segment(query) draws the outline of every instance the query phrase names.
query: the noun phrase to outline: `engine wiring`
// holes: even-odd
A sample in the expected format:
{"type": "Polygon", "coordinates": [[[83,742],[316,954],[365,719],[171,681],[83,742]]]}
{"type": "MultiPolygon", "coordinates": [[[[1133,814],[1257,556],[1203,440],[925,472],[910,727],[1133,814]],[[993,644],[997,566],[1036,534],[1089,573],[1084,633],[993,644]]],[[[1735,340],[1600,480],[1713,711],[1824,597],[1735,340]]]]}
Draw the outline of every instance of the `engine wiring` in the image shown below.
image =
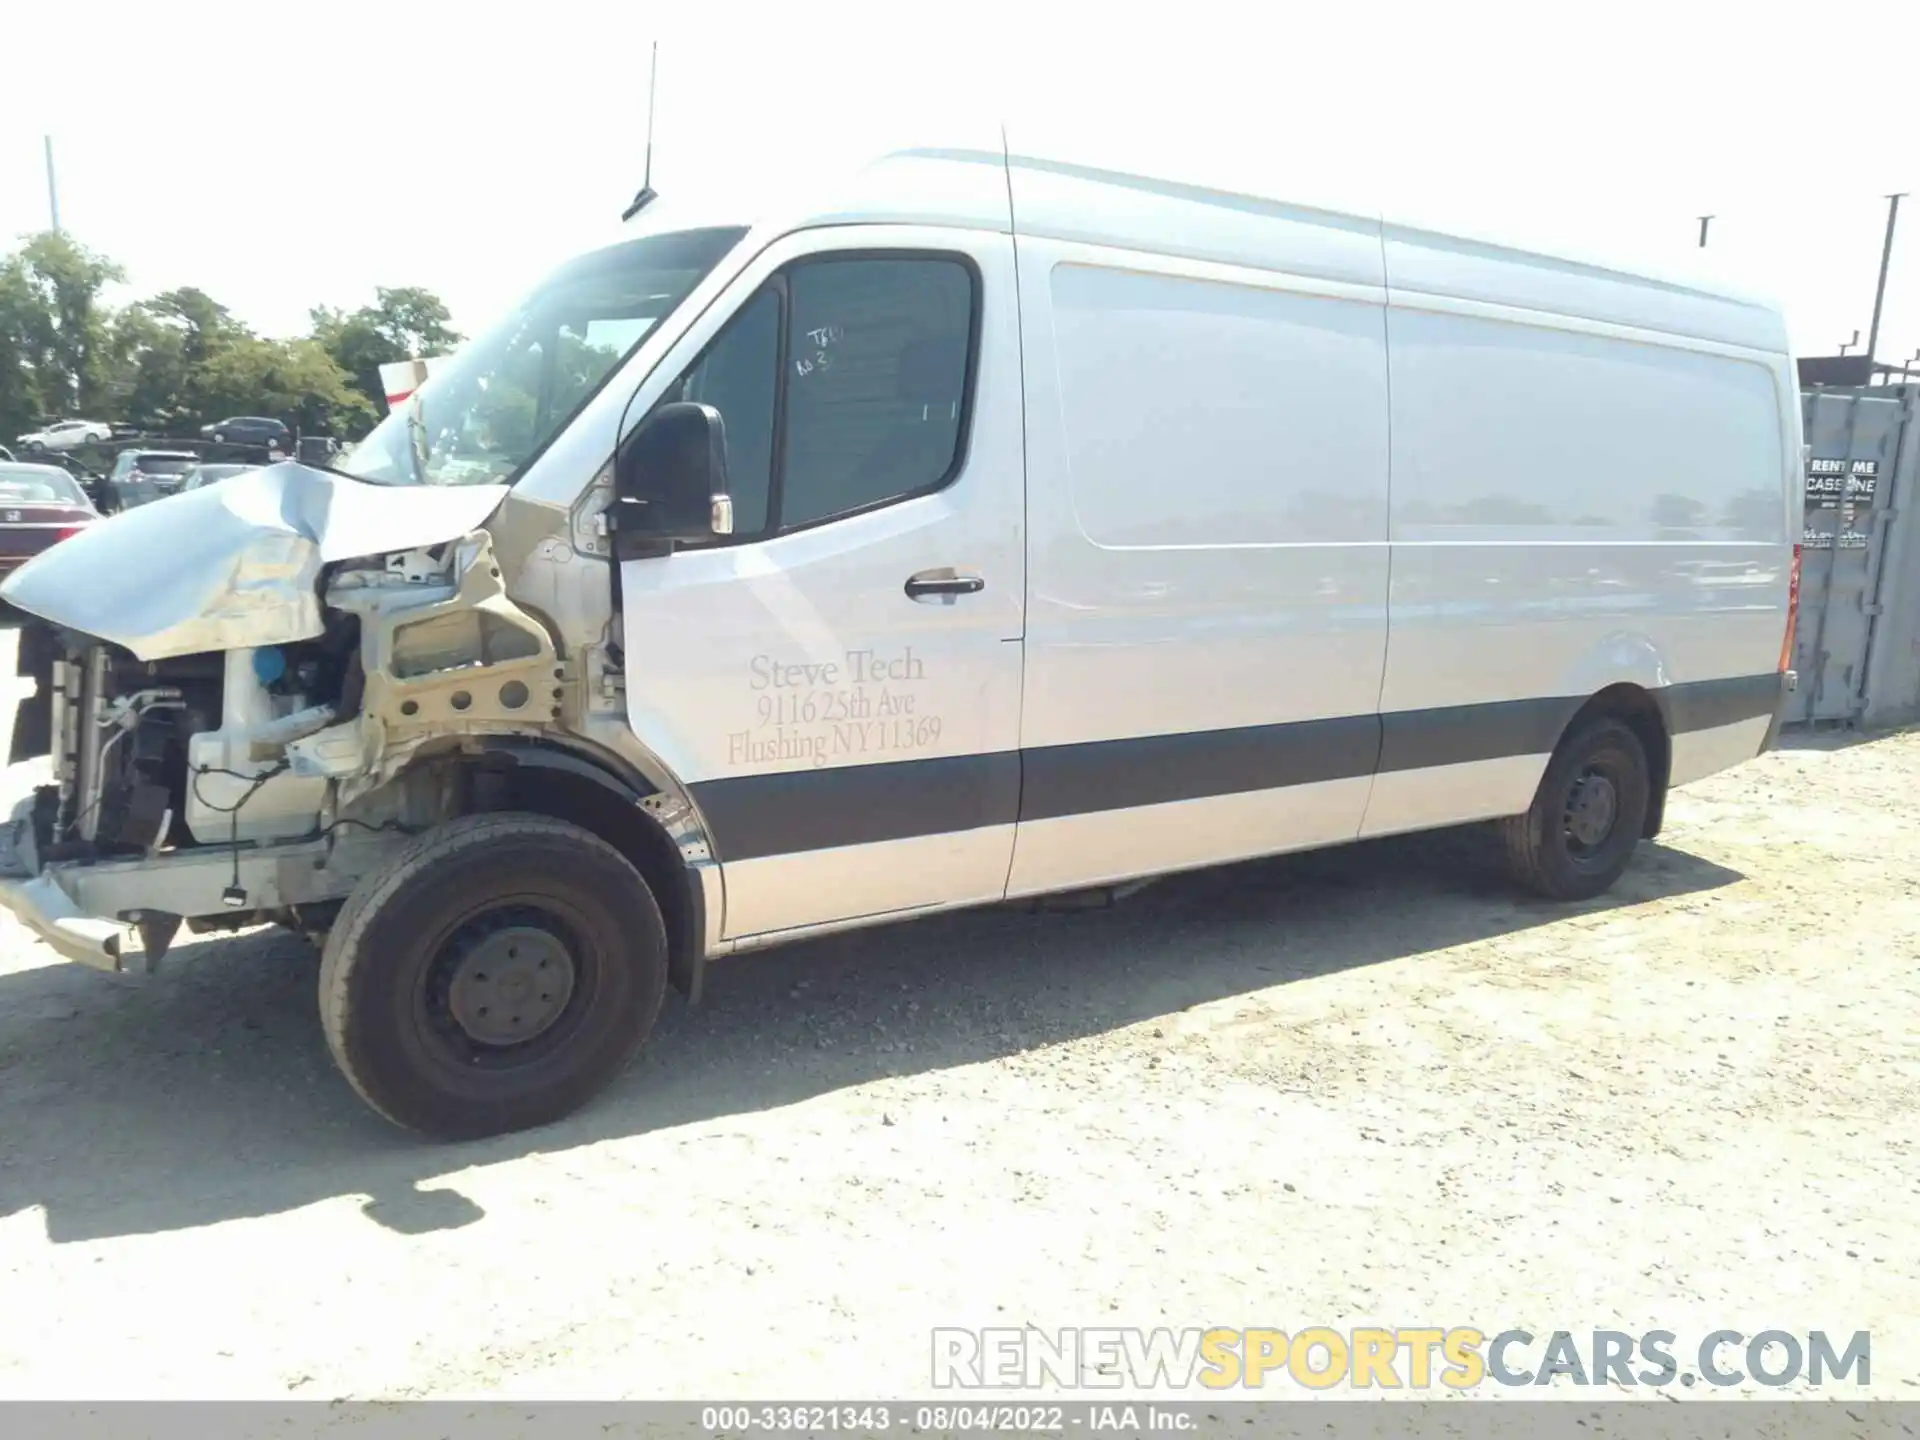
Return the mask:
{"type": "Polygon", "coordinates": [[[230,853],[232,869],[230,884],[222,896],[223,902],[234,908],[244,907],[249,896],[240,881],[240,843],[238,835],[238,814],[247,802],[269,781],[290,768],[290,762],[283,758],[267,770],[250,775],[223,767],[189,765],[192,799],[213,813],[230,815],[230,853]],[[250,782],[247,788],[231,806],[221,806],[208,802],[200,790],[200,779],[210,773],[250,782]]]}
{"type": "Polygon", "coordinates": [[[290,769],[290,763],[283,759],[265,771],[250,774],[222,767],[198,765],[190,765],[192,795],[195,801],[213,813],[237,816],[238,812],[267,782],[290,769]],[[248,787],[231,806],[221,806],[208,801],[199,789],[200,778],[207,775],[218,775],[249,782],[248,787]]]}
{"type": "Polygon", "coordinates": [[[315,838],[326,839],[343,827],[353,827],[372,833],[394,833],[409,836],[425,833],[427,826],[410,826],[397,821],[370,822],[351,817],[342,817],[336,819],[320,830],[315,838]]]}
{"type": "MultiPolygon", "coordinates": [[[[224,846],[229,851],[230,879],[220,899],[232,911],[245,911],[253,899],[242,880],[242,849],[250,847],[239,834],[239,819],[246,806],[271,782],[295,769],[291,756],[283,755],[260,768],[241,770],[217,764],[198,764],[189,759],[183,768],[187,796],[206,816],[227,816],[230,830],[224,846]],[[219,777],[231,782],[224,804],[207,797],[203,782],[206,777],[219,777]]],[[[93,722],[104,732],[94,758],[94,772],[104,774],[149,714],[157,709],[184,710],[188,707],[178,687],[147,688],[100,704],[93,722]]],[[[327,845],[343,830],[354,829],[373,835],[392,834],[408,838],[432,827],[396,819],[374,820],[342,815],[325,824],[315,815],[303,839],[327,845]]],[[[94,815],[105,813],[108,785],[98,784],[74,817],[57,822],[62,831],[79,832],[94,815]]],[[[160,835],[149,845],[150,853],[167,845],[167,815],[162,814],[160,835]]],[[[348,684],[360,668],[357,652],[346,663],[348,684]]],[[[221,843],[205,836],[207,848],[218,849],[221,843]]]]}
{"type": "MultiPolygon", "coordinates": [[[[247,892],[240,882],[240,843],[238,835],[238,813],[266,783],[291,768],[290,762],[283,758],[267,770],[251,774],[216,766],[189,766],[192,798],[212,813],[230,815],[231,828],[229,845],[232,862],[231,884],[222,899],[236,908],[246,905],[247,892]],[[229,806],[216,805],[206,799],[199,789],[200,778],[207,775],[217,775],[249,782],[246,790],[229,806]]],[[[312,838],[328,840],[341,828],[352,827],[376,834],[393,833],[410,836],[422,833],[427,827],[406,825],[397,821],[368,822],[354,817],[340,817],[318,830],[312,838]]]]}

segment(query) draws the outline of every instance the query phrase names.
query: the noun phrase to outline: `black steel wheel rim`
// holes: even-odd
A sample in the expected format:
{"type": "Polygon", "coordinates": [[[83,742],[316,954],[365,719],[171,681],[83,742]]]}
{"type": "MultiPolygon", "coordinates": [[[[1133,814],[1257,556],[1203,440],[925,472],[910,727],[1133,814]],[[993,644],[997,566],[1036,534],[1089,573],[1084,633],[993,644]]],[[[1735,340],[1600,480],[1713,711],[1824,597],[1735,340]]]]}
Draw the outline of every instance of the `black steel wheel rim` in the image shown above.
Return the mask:
{"type": "Polygon", "coordinates": [[[515,896],[482,903],[443,926],[431,944],[415,997],[416,1028],[430,1055],[465,1072],[515,1070],[538,1064],[566,1048],[580,1030],[602,970],[600,954],[588,939],[589,929],[579,912],[554,896],[515,896]]]}
{"type": "Polygon", "coordinates": [[[1597,860],[1613,837],[1620,817],[1619,784],[1610,767],[1595,762],[1587,766],[1576,776],[1568,791],[1563,811],[1562,824],[1568,852],[1576,862],[1597,860]]]}

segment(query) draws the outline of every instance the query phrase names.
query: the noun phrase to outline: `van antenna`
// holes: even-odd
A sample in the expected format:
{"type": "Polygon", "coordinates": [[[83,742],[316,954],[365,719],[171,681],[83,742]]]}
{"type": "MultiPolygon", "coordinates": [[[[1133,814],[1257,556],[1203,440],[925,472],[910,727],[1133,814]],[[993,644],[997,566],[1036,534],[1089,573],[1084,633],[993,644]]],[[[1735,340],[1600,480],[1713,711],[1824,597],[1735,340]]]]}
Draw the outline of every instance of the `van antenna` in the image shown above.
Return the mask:
{"type": "Polygon", "coordinates": [[[643,185],[621,217],[623,224],[643,209],[657,197],[650,184],[655,93],[657,82],[657,66],[658,44],[657,39],[652,45],[649,80],[649,95],[643,185]]]}

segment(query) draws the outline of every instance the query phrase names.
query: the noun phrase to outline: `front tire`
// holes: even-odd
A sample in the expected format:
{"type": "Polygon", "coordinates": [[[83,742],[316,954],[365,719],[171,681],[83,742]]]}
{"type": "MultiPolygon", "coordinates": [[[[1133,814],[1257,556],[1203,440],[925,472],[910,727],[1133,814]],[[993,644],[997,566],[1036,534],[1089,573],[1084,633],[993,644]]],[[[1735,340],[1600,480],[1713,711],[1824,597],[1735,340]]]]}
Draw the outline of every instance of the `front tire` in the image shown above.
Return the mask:
{"type": "Polygon", "coordinates": [[[1601,717],[1580,726],[1563,740],[1550,761],[1528,812],[1501,822],[1510,874],[1523,886],[1547,898],[1566,901],[1591,898],[1608,890],[1625,870],[1643,831],[1651,799],[1650,770],[1642,743],[1632,729],[1615,718],[1601,717]]]}
{"type": "Polygon", "coordinates": [[[391,867],[365,880],[345,902],[327,937],[319,983],[322,1025],[337,1065],[369,1105],[399,1125],[447,1139],[475,1138],[550,1123],[577,1109],[619,1075],[648,1035],[660,1009],[668,974],[668,944],[660,910],[647,884],[623,856],[591,833],[565,822],[529,813],[465,816],[411,841],[391,867]]]}
{"type": "Polygon", "coordinates": [[[217,431],[211,436],[214,443],[224,445],[227,441],[227,436],[225,432],[221,431],[217,431]]]}

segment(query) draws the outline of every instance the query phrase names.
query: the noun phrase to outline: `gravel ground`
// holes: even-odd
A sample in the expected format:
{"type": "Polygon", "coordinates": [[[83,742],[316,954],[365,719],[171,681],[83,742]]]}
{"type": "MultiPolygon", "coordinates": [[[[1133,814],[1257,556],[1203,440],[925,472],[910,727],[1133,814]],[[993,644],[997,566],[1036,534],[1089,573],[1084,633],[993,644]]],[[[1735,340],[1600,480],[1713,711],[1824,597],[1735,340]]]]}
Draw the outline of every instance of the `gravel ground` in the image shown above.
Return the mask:
{"type": "Polygon", "coordinates": [[[1452,839],[1397,841],[1174,878],[1097,913],[980,912],[719,963],[699,1011],[671,999],[654,1042],[615,1090],[570,1122],[530,1135],[456,1148],[420,1144],[367,1113],[331,1068],[315,1017],[315,956],[271,933],[181,946],[155,978],[107,977],[64,964],[0,919],[0,1397],[634,1396],[823,1398],[929,1394],[930,1330],[943,1325],[1463,1325],[1499,1329],[1871,1330],[1873,1397],[1920,1399],[1920,1158],[1916,1154],[1920,733],[1862,743],[1807,740],[1674,797],[1667,831],[1606,900],[1564,910],[1516,899],[1452,839]]]}

